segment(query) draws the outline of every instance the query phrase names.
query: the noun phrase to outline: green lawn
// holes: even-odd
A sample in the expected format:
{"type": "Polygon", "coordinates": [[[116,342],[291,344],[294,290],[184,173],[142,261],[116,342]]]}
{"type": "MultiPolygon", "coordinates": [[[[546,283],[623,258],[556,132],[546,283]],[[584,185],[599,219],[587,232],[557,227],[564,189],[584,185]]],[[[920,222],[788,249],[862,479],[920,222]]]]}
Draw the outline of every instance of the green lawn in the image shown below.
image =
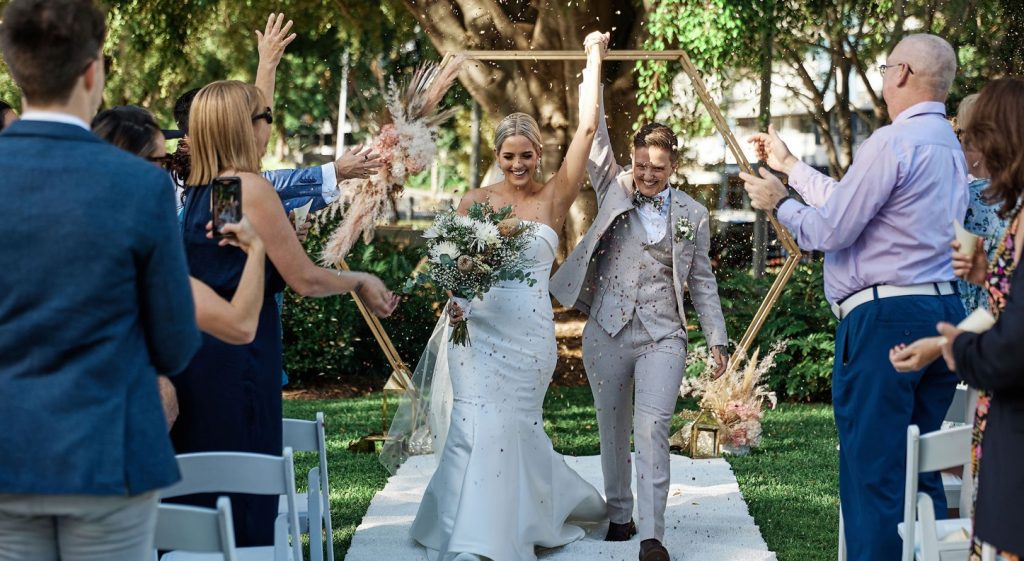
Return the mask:
{"type": "MultiPolygon", "coordinates": [[[[730,459],[745,499],[770,548],[778,553],[780,561],[832,560],[836,558],[836,535],[838,520],[836,435],[831,407],[819,405],[781,405],[777,410],[767,412],[764,424],[763,448],[746,457],[730,459]]],[[[381,431],[380,396],[342,400],[320,401],[285,401],[285,417],[312,419],[319,410],[326,415],[336,559],[343,560],[352,537],[374,494],[386,484],[387,472],[378,464],[376,455],[350,453],[345,446],[363,434],[381,431]]],[[[600,453],[591,393],[585,388],[551,388],[545,406],[545,427],[558,451],[572,455],[592,455],[600,453]]],[[[297,472],[303,474],[316,462],[312,454],[298,454],[297,472]]]]}

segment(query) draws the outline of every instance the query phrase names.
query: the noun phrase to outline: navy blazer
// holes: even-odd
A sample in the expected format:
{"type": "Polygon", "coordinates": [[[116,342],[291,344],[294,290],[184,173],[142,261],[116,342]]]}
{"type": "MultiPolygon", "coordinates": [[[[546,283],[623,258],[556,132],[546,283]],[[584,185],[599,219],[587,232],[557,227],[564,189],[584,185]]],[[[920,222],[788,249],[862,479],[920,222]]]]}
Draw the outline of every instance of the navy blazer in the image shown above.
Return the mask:
{"type": "Polygon", "coordinates": [[[1024,266],[1017,266],[1011,280],[1011,289],[1004,309],[994,327],[982,334],[962,333],[954,340],[953,351],[959,377],[973,387],[989,392],[991,397],[982,444],[983,453],[979,465],[977,500],[975,507],[975,530],[978,537],[996,547],[1019,555],[1024,553],[1024,537],[1019,520],[1014,513],[1019,512],[1024,501],[1024,354],[1021,350],[1021,342],[1024,338],[1024,266]]]}
{"type": "Polygon", "coordinates": [[[108,144],[82,128],[68,124],[21,120],[0,133],[0,186],[5,204],[0,205],[0,377],[0,493],[37,494],[133,495],[171,485],[179,476],[158,393],[156,374],[174,375],[185,368],[200,344],[180,233],[174,213],[173,189],[164,170],[108,144]]]}

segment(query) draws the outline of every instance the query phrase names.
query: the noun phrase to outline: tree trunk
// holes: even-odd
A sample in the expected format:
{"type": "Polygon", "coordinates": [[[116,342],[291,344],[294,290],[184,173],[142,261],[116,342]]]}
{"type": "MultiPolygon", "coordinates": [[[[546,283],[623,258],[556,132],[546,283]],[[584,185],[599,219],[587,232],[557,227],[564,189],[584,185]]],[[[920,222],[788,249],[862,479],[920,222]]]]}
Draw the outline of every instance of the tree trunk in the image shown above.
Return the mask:
{"type": "Polygon", "coordinates": [[[853,159],[853,129],[850,92],[851,64],[849,59],[842,55],[841,49],[833,61],[837,69],[834,85],[835,101],[834,111],[836,116],[836,125],[839,134],[840,158],[839,162],[843,173],[848,168],[853,159]]]}
{"type": "MultiPolygon", "coordinates": [[[[612,32],[612,49],[636,49],[642,36],[642,12],[629,0],[591,0],[581,4],[569,5],[553,0],[535,0],[529,3],[492,0],[402,0],[440,53],[468,50],[582,50],[582,39],[590,30],[606,30],[612,32]]],[[[493,122],[516,110],[527,113],[537,118],[543,138],[542,171],[546,179],[561,165],[577,121],[578,82],[584,62],[525,61],[466,61],[459,76],[462,83],[493,122]]],[[[604,70],[605,96],[612,138],[618,154],[622,157],[636,113],[634,67],[632,63],[608,63],[604,70]]],[[[570,210],[563,231],[563,254],[574,246],[589,226],[597,210],[592,190],[587,187],[570,210]]]]}
{"type": "MultiPolygon", "coordinates": [[[[760,89],[758,123],[758,129],[762,132],[767,132],[771,121],[771,90],[773,38],[773,0],[766,3],[765,23],[762,33],[762,41],[760,61],[760,89]]],[[[752,273],[755,278],[761,278],[765,275],[767,247],[767,221],[765,212],[758,210],[755,215],[754,230],[753,229],[752,273]]]]}

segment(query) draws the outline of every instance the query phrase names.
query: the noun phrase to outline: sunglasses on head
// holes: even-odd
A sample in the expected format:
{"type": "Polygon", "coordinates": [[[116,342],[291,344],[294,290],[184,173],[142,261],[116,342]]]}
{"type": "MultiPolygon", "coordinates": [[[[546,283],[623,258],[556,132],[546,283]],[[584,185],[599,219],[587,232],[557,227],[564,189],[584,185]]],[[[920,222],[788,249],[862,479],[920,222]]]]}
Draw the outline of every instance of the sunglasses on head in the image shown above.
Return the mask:
{"type": "Polygon", "coordinates": [[[273,125],[273,118],[271,110],[268,106],[263,112],[257,114],[252,116],[252,121],[255,122],[262,119],[266,121],[268,125],[273,125]]]}

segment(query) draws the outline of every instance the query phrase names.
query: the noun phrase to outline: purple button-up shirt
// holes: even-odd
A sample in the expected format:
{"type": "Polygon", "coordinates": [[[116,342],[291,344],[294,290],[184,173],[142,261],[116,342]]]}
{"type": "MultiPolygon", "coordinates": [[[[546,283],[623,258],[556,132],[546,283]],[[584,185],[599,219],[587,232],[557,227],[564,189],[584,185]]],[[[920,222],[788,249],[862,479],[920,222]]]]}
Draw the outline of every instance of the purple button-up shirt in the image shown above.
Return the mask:
{"type": "Polygon", "coordinates": [[[880,284],[903,286],[953,280],[950,243],[954,238],[953,221],[962,222],[968,205],[967,168],[962,149],[945,117],[944,104],[924,101],[901,112],[891,125],[878,129],[863,143],[842,181],[837,181],[800,162],[792,168],[788,181],[808,204],[804,205],[792,200],[786,201],[778,210],[778,218],[795,236],[802,249],[825,251],[825,294],[830,303],[835,303],[864,288],[880,284]]]}

